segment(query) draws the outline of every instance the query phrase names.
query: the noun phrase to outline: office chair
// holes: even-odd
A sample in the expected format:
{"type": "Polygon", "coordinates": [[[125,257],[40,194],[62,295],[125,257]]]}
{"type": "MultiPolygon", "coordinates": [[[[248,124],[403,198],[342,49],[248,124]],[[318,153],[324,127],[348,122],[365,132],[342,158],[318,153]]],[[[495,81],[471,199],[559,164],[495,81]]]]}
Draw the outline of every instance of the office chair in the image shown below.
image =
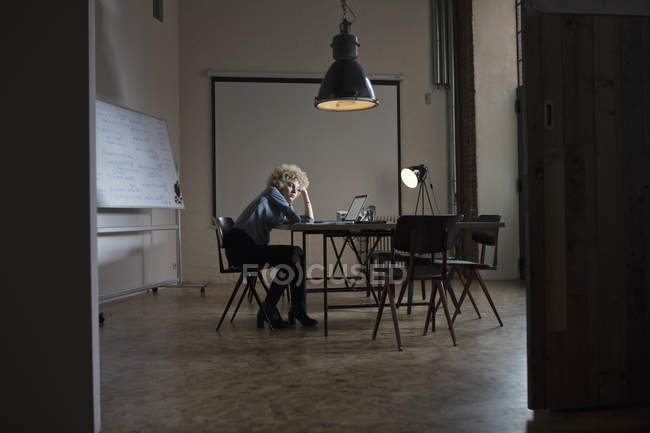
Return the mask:
{"type": "Polygon", "coordinates": [[[497,270],[498,243],[499,223],[501,219],[501,215],[479,215],[476,222],[495,222],[495,228],[479,229],[472,230],[472,240],[480,245],[480,258],[478,262],[458,259],[451,259],[446,262],[451,268],[450,278],[456,272],[464,287],[452,319],[453,321],[459,313],[465,297],[469,298],[479,318],[482,318],[470,290],[471,283],[474,278],[478,281],[500,325],[504,326],[485,283],[479,271],[482,270],[497,270]],[[486,246],[494,246],[492,263],[485,263],[486,246]]]}
{"type": "MultiPolygon", "coordinates": [[[[390,262],[394,263],[399,262],[403,264],[407,263],[409,258],[408,252],[400,252],[394,248],[394,232],[390,238],[381,239],[379,244],[380,248],[376,249],[370,257],[369,262],[373,264],[372,269],[377,265],[381,266],[382,264],[390,262]]],[[[422,305],[428,305],[428,302],[413,302],[414,290],[412,282],[409,285],[405,279],[402,284],[396,306],[397,310],[402,306],[405,293],[407,297],[406,305],[407,309],[407,315],[410,315],[413,306],[422,305]]],[[[426,265],[431,263],[433,259],[431,255],[416,255],[415,260],[415,265],[426,265]]],[[[457,297],[450,283],[446,287],[455,309],[458,306],[457,297]]],[[[422,301],[426,300],[425,280],[421,280],[421,291],[422,301]]],[[[397,221],[398,217],[381,217],[387,221],[397,221]]],[[[457,219],[462,222],[462,216],[457,219]]]]}
{"type": "Polygon", "coordinates": [[[453,344],[456,347],[456,339],[446,297],[447,293],[445,286],[447,279],[447,250],[454,245],[456,237],[456,215],[416,216],[400,216],[397,222],[393,239],[395,249],[402,251],[408,251],[408,265],[406,269],[400,267],[394,268],[390,267],[377,269],[385,275],[385,280],[382,292],[372,338],[375,339],[381,319],[385,302],[388,296],[397,342],[398,350],[402,350],[402,346],[395,302],[395,281],[406,279],[407,284],[411,284],[415,280],[431,280],[433,285],[428,304],[428,308],[423,335],[427,334],[429,323],[433,315],[436,293],[439,293],[440,302],[442,303],[453,344]],[[418,255],[440,253],[442,257],[441,266],[436,266],[418,261],[418,255]]]}
{"type": "Polygon", "coordinates": [[[240,273],[239,277],[226,306],[222,314],[216,330],[219,331],[221,325],[242,283],[244,278],[246,278],[246,284],[244,290],[241,295],[236,308],[231,318],[231,324],[234,319],[238,311],[244,297],[248,291],[256,301],[266,320],[271,330],[273,329],[270,319],[267,314],[266,310],[262,306],[262,302],[255,288],[258,278],[265,291],[268,292],[268,288],[265,283],[259,266],[255,266],[247,265],[246,267],[242,266],[232,265],[223,259],[223,237],[232,229],[234,222],[232,218],[228,217],[218,217],[216,220],[216,233],[218,248],[219,269],[221,273],[240,273]]]}

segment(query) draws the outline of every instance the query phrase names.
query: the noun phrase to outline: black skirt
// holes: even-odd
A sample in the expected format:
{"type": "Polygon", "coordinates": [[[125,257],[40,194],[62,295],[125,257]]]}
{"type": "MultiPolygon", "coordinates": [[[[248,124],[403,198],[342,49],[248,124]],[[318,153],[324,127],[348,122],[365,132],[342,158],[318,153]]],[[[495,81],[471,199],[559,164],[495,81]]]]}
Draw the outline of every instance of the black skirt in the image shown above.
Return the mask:
{"type": "Polygon", "coordinates": [[[260,266],[276,266],[282,264],[293,265],[293,257],[295,247],[288,245],[257,245],[245,231],[233,227],[224,237],[224,246],[226,250],[226,256],[231,264],[239,266],[247,264],[252,264],[260,266]]]}

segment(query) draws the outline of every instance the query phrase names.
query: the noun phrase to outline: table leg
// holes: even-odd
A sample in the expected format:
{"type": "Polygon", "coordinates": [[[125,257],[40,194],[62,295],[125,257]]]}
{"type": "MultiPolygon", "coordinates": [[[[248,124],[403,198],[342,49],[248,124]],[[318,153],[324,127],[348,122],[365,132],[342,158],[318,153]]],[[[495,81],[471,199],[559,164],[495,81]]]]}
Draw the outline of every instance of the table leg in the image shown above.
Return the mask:
{"type": "Polygon", "coordinates": [[[369,250],[369,236],[365,236],[365,256],[366,258],[365,263],[366,285],[366,297],[370,297],[370,288],[369,267],[369,263],[368,265],[370,253],[369,250]]]}
{"type": "Polygon", "coordinates": [[[413,301],[413,293],[414,289],[413,284],[413,280],[409,280],[408,286],[407,299],[407,315],[411,314],[412,305],[413,301]]]}
{"type": "Polygon", "coordinates": [[[328,336],[328,304],[327,300],[328,280],[327,254],[327,235],[323,233],[323,261],[324,265],[323,276],[323,285],[324,289],[323,294],[324,321],[324,336],[328,336]]]}
{"type": "Polygon", "coordinates": [[[341,263],[341,259],[345,248],[347,244],[347,237],[345,240],[340,252],[341,253],[337,252],[336,246],[333,237],[330,237],[331,244],[336,258],[336,262],[333,268],[333,278],[338,267],[341,270],[342,278],[346,287],[346,288],[350,288],[343,268],[341,263]]]}
{"type": "MultiPolygon", "coordinates": [[[[364,262],[357,248],[356,248],[350,235],[347,235],[348,240],[349,238],[349,243],[359,263],[363,266],[364,262]]],[[[373,296],[374,300],[378,305],[379,301],[379,300],[374,290],[369,284],[369,276],[367,272],[365,273],[366,283],[366,289],[371,291],[370,292],[373,296]]],[[[353,285],[354,287],[356,284],[356,280],[353,285]]]]}
{"type": "Polygon", "coordinates": [[[302,232],[302,248],[303,252],[302,259],[302,264],[303,270],[305,274],[304,276],[305,280],[305,286],[306,288],[307,280],[307,259],[306,238],[306,232],[302,232]]]}
{"type": "Polygon", "coordinates": [[[304,301],[305,305],[305,309],[307,309],[307,281],[308,283],[307,276],[308,275],[307,268],[307,259],[306,236],[306,232],[303,231],[302,234],[302,245],[301,243],[303,253],[301,258],[301,262],[303,273],[303,283],[305,288],[304,301]]]}

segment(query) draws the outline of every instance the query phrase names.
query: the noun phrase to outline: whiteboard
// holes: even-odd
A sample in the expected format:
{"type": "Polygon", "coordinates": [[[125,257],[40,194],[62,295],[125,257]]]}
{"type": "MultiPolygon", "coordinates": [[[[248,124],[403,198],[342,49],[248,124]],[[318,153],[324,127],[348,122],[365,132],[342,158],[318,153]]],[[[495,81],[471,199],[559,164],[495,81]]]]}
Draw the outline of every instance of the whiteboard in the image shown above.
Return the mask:
{"type": "Polygon", "coordinates": [[[97,206],[105,208],[183,208],[184,204],[170,143],[166,121],[105,102],[96,100],[96,162],[97,184],[97,206]]]}
{"type": "MultiPolygon", "coordinates": [[[[237,217],[248,203],[265,188],[267,179],[273,168],[283,163],[295,163],[308,173],[311,184],[309,189],[316,220],[335,220],[337,210],[347,210],[355,195],[368,194],[366,205],[376,205],[378,215],[399,215],[399,146],[398,111],[399,99],[397,83],[383,84],[373,83],[374,90],[381,103],[374,109],[354,112],[333,112],[316,110],[313,105],[314,97],[318,92],[320,81],[314,82],[283,80],[236,80],[220,77],[213,79],[214,116],[213,121],[215,168],[215,215],[237,217]]],[[[296,210],[302,214],[302,201],[299,197],[296,201],[296,210]]]]}

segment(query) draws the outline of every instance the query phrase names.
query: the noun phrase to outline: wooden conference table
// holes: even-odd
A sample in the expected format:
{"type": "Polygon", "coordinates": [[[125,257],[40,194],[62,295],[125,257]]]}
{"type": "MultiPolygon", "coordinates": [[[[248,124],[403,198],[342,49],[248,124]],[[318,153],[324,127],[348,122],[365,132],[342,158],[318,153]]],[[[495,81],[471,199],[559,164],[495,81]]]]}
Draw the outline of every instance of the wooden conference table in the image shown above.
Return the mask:
{"type": "MultiPolygon", "coordinates": [[[[305,252],[304,257],[303,269],[307,270],[307,256],[306,241],[308,235],[322,235],[323,267],[324,276],[320,278],[307,278],[322,280],[323,288],[308,288],[306,293],[323,293],[324,335],[328,336],[328,310],[333,309],[361,308],[376,307],[380,301],[370,280],[369,264],[367,259],[375,251],[382,237],[390,237],[395,229],[396,222],[378,222],[347,224],[323,223],[300,223],[277,226],[276,229],[287,230],[291,231],[291,244],[294,245],[294,232],[302,233],[302,247],[305,252]],[[349,276],[338,277],[333,276],[338,267],[344,275],[341,259],[344,249],[349,244],[365,276],[366,285],[358,288],[355,283],[348,284],[349,276]],[[365,291],[368,295],[372,294],[375,303],[336,305],[328,305],[328,292],[350,292],[353,291],[365,291]],[[328,270],[327,247],[328,239],[330,240],[336,260],[330,276],[328,270]],[[366,260],[364,260],[353,240],[355,238],[363,238],[366,243],[365,253],[366,260]],[[345,288],[331,288],[327,286],[330,279],[342,279],[345,284],[345,288]],[[338,251],[334,238],[344,238],[344,243],[338,251]]],[[[456,222],[457,229],[475,229],[504,227],[505,223],[485,222],[456,222]]],[[[352,276],[352,279],[361,277],[352,276]]]]}

